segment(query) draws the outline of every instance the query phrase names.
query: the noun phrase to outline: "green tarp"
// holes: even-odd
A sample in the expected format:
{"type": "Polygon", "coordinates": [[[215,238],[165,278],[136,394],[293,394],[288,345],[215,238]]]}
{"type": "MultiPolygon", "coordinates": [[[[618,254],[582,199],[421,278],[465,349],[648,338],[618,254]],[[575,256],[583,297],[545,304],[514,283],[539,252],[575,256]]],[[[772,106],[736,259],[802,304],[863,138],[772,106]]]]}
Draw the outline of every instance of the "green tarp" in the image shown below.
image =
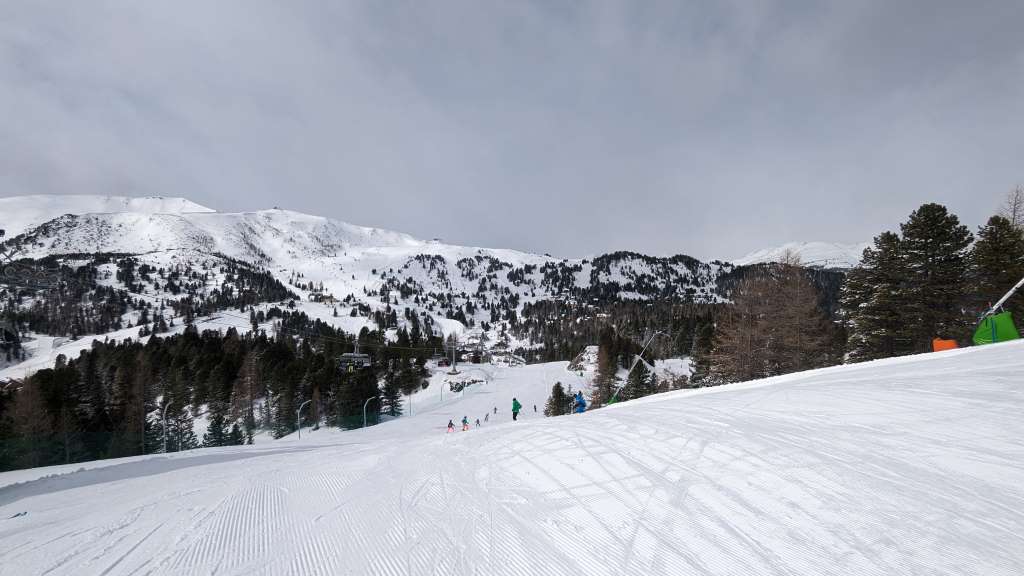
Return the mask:
{"type": "Polygon", "coordinates": [[[973,338],[973,342],[978,345],[1012,340],[1021,338],[1013,322],[1010,312],[1003,312],[995,315],[985,317],[979,325],[974,334],[973,338]]]}

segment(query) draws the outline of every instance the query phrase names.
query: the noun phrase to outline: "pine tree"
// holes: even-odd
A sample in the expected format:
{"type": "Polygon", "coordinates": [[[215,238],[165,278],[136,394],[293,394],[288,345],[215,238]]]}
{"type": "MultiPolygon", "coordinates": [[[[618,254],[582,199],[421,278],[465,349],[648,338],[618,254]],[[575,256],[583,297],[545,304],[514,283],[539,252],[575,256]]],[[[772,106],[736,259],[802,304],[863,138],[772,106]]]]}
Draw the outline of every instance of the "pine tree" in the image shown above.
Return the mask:
{"type": "Polygon", "coordinates": [[[905,287],[908,278],[902,259],[900,238],[892,232],[885,232],[874,239],[873,246],[865,249],[860,264],[849,272],[842,289],[841,304],[848,327],[847,356],[850,361],[863,361],[913,353],[912,339],[909,333],[905,287]]]}
{"type": "MultiPolygon", "coordinates": [[[[970,263],[971,309],[978,314],[983,313],[1024,276],[1024,228],[1015,227],[1006,217],[996,215],[990,218],[985,226],[979,228],[978,236],[970,254],[970,263]]],[[[1014,317],[1020,319],[1024,318],[1024,293],[1019,292],[1006,301],[1002,308],[1010,311],[1014,317]]]]}
{"type": "Polygon", "coordinates": [[[14,395],[11,413],[14,431],[18,438],[17,442],[12,442],[4,447],[5,451],[10,451],[10,458],[19,468],[32,468],[48,463],[51,446],[50,438],[51,430],[45,411],[44,400],[38,386],[21,386],[14,395]]]}
{"type": "Polygon", "coordinates": [[[382,395],[383,412],[393,417],[397,417],[402,415],[402,392],[399,385],[398,377],[394,372],[389,370],[385,376],[385,382],[382,395]]]}
{"type": "Polygon", "coordinates": [[[618,386],[616,373],[618,368],[617,356],[615,352],[615,341],[614,334],[611,329],[606,327],[601,331],[598,341],[598,350],[597,367],[591,402],[594,408],[602,406],[609,402],[613,397],[618,386]]]}
{"type": "Polygon", "coordinates": [[[194,431],[194,419],[190,410],[187,406],[177,411],[179,412],[175,415],[168,423],[168,451],[179,451],[190,450],[198,447],[199,443],[194,431]]]}
{"type": "Polygon", "coordinates": [[[544,411],[544,415],[550,417],[563,415],[569,413],[571,401],[571,396],[567,394],[561,382],[556,382],[552,387],[551,393],[545,405],[544,411]]]}
{"type": "Polygon", "coordinates": [[[203,446],[208,447],[223,446],[228,444],[227,431],[227,406],[220,403],[213,403],[209,405],[208,418],[208,427],[203,439],[203,446]]]}
{"type": "MultiPolygon", "coordinates": [[[[242,431],[237,422],[232,424],[232,425],[228,439],[228,445],[241,445],[246,443],[245,438],[242,431]]],[[[251,445],[251,437],[249,442],[251,445]]]]}
{"type": "Polygon", "coordinates": [[[925,204],[912,213],[907,222],[901,225],[902,239],[902,258],[907,275],[906,296],[906,310],[914,351],[923,352],[931,349],[931,340],[936,337],[953,338],[966,336],[967,319],[962,313],[968,269],[968,250],[973,238],[966,226],[960,224],[957,217],[938,204],[925,204]]]}
{"type": "Polygon", "coordinates": [[[234,382],[231,395],[232,410],[231,415],[233,420],[241,419],[244,424],[244,428],[247,438],[251,439],[256,429],[256,400],[260,386],[260,376],[259,357],[257,351],[251,350],[245,354],[240,372],[234,382]]]}
{"type": "Polygon", "coordinates": [[[656,388],[654,375],[647,368],[644,362],[640,360],[630,373],[620,395],[622,400],[629,400],[641,398],[654,393],[656,388]]]}
{"type": "Polygon", "coordinates": [[[691,385],[700,386],[713,384],[711,369],[711,356],[713,348],[715,324],[709,320],[698,323],[694,331],[693,341],[689,353],[692,368],[692,372],[689,381],[691,385]]]}

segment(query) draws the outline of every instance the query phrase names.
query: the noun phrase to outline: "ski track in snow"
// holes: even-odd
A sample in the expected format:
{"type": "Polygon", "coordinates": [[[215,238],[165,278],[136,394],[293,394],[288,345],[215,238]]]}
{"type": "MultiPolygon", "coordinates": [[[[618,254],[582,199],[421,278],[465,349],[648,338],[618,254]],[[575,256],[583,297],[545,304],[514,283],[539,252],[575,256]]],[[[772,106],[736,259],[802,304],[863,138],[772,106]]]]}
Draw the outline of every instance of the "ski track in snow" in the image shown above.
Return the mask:
{"type": "Polygon", "coordinates": [[[669,393],[577,416],[544,419],[537,413],[555,379],[579,387],[564,363],[485,370],[491,381],[441,401],[437,381],[415,397],[415,415],[364,430],[307,432],[263,446],[212,449],[99,463],[89,470],[0,474],[0,575],[80,574],[381,574],[545,574],[770,574],[774,575],[1019,574],[1024,557],[1024,342],[821,370],[735,386],[669,393]],[[481,416],[497,405],[500,413],[480,429],[446,434],[446,420],[481,416]],[[520,422],[512,423],[507,409],[514,395],[526,406],[520,422]]]}

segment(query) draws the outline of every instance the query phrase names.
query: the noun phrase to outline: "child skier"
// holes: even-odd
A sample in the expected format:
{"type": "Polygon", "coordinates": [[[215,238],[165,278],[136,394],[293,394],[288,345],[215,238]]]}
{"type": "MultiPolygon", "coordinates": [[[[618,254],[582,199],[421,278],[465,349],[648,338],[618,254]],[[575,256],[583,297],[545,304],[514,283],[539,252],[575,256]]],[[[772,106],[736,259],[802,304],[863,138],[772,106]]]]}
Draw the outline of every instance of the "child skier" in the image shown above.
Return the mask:
{"type": "Polygon", "coordinates": [[[470,427],[469,424],[468,417],[464,416],[462,420],[462,431],[468,431],[470,427]]]}
{"type": "Polygon", "coordinates": [[[447,433],[450,433],[455,431],[455,427],[454,423],[452,419],[450,419],[450,420],[447,427],[447,433]]]}

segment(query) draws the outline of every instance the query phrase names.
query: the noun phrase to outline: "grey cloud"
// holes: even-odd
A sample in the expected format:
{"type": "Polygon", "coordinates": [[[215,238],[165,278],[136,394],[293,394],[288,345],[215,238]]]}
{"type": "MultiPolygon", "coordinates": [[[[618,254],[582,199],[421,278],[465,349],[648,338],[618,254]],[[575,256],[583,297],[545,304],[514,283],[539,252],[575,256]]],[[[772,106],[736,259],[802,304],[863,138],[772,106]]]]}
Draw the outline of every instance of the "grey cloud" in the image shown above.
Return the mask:
{"type": "Polygon", "coordinates": [[[276,205],[464,244],[498,246],[573,256],[619,249],[725,258],[789,240],[861,241],[894,226],[922,201],[944,201],[969,224],[982,223],[1007,189],[1023,180],[1020,136],[1024,121],[1024,40],[1017,29],[1024,16],[1021,2],[738,2],[389,2],[6,2],[0,8],[0,194],[53,193],[181,195],[222,210],[257,209],[276,205]]]}

